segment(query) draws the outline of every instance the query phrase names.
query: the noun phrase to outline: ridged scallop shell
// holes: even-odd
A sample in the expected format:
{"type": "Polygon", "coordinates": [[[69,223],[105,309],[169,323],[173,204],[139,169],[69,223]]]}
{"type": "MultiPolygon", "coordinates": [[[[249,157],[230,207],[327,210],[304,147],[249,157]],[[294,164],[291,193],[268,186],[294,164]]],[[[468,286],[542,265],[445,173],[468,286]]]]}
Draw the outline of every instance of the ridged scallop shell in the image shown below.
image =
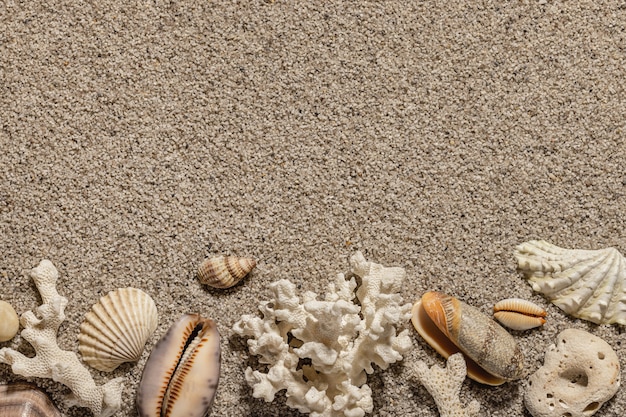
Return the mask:
{"type": "Polygon", "coordinates": [[[514,330],[526,330],[540,326],[546,323],[545,318],[547,314],[545,310],[539,306],[527,300],[516,298],[511,298],[500,301],[494,305],[494,317],[504,326],[514,330]]]}
{"type": "Polygon", "coordinates": [[[46,394],[35,386],[30,384],[22,383],[14,383],[8,384],[0,385],[0,416],[5,417],[62,417],[61,413],[46,394]]]}
{"type": "Polygon", "coordinates": [[[543,241],[530,241],[517,246],[515,253],[519,267],[526,276],[535,291],[542,293],[554,304],[570,315],[599,324],[626,324],[626,262],[623,255],[614,248],[595,250],[564,249],[543,241]]]}
{"type": "Polygon", "coordinates": [[[79,350],[85,363],[101,371],[111,371],[124,362],[133,362],[139,360],[146,342],[155,330],[158,323],[158,316],[155,303],[149,295],[137,288],[123,288],[112,291],[98,301],[86,315],[84,320],[80,327],[79,342],[79,350]]]}
{"type": "Polygon", "coordinates": [[[197,314],[189,314],[183,316],[173,324],[163,337],[159,340],[146,363],[137,393],[137,407],[140,417],[203,417],[208,413],[218,386],[220,371],[220,337],[216,325],[212,320],[203,318],[197,314]]]}
{"type": "Polygon", "coordinates": [[[524,361],[522,352],[513,337],[493,320],[475,308],[451,296],[437,292],[427,292],[414,304],[412,312],[412,323],[420,335],[438,352],[447,359],[451,355],[458,352],[462,352],[466,358],[468,376],[478,382],[489,385],[500,385],[507,381],[522,378],[524,361]]]}
{"type": "Polygon", "coordinates": [[[251,258],[242,258],[231,256],[220,256],[205,259],[200,265],[198,269],[198,277],[201,283],[216,288],[228,288],[235,285],[245,277],[256,265],[256,261],[251,258]]]}

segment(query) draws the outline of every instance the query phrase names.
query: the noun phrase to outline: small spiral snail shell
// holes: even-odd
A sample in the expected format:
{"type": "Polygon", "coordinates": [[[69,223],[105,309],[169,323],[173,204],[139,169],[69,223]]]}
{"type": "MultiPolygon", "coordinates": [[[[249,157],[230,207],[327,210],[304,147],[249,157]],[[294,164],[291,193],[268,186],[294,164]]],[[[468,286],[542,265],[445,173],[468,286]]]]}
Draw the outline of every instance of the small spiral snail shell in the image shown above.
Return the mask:
{"type": "Polygon", "coordinates": [[[245,277],[256,265],[256,261],[251,258],[243,258],[231,256],[219,256],[205,259],[200,265],[198,269],[198,277],[201,283],[216,288],[229,288],[235,285],[245,277]]]}
{"type": "Polygon", "coordinates": [[[524,361],[522,352],[513,337],[493,320],[488,317],[475,308],[466,304],[455,298],[439,292],[426,292],[414,306],[412,312],[412,323],[420,335],[438,352],[446,358],[459,351],[463,353],[466,359],[468,376],[478,382],[489,385],[500,385],[507,381],[519,379],[523,376],[524,361]]]}

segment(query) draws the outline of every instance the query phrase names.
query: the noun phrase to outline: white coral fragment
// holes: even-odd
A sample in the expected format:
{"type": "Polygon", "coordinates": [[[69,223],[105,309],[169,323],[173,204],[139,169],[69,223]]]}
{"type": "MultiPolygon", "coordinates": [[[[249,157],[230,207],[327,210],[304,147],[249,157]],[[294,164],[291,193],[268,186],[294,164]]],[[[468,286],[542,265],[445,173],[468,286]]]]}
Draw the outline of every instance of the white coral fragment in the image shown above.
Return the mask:
{"type": "Polygon", "coordinates": [[[459,397],[462,384],[466,376],[466,364],[462,354],[456,353],[448,358],[447,363],[447,367],[444,369],[436,365],[430,368],[422,361],[417,362],[414,366],[414,373],[432,396],[439,410],[441,417],[477,417],[479,414],[480,404],[474,399],[465,409],[462,404],[459,397]]]}
{"type": "Polygon", "coordinates": [[[620,386],[620,362],[616,353],[608,343],[599,337],[580,329],[566,329],[557,335],[557,343],[549,347],[546,352],[543,366],[529,377],[524,396],[524,402],[529,412],[535,417],[589,417],[595,414],[601,406],[615,395],[620,386]]]}
{"type": "Polygon", "coordinates": [[[121,396],[124,378],[116,378],[101,386],[97,386],[88,370],[83,366],[74,352],[61,350],[57,344],[56,336],[60,325],[65,319],[64,310],[68,302],[67,298],[59,295],[56,289],[56,282],[58,278],[58,271],[50,261],[42,260],[37,268],[30,272],[44,303],[33,312],[29,310],[23,314],[20,321],[24,329],[20,335],[32,345],[36,353],[35,357],[30,358],[11,348],[0,348],[0,363],[10,364],[13,372],[26,377],[49,378],[70,388],[73,394],[69,401],[73,405],[90,408],[96,417],[109,417],[121,408],[121,396]]]}
{"type": "Polygon", "coordinates": [[[367,375],[375,372],[372,363],[383,369],[402,358],[412,345],[407,329],[397,334],[395,328],[410,319],[411,304],[401,304],[400,290],[406,273],[402,268],[388,268],[365,260],[359,251],[350,260],[352,272],[361,278],[362,283],[355,295],[356,279],[347,280],[343,274],[338,274],[335,284],[331,283],[324,300],[318,300],[316,293],[306,292],[301,299],[296,295],[296,286],[288,280],[281,280],[270,285],[273,298],[259,305],[263,318],[246,314],[232,328],[237,334],[250,337],[248,344],[251,354],[259,356],[259,363],[269,365],[266,373],[247,368],[245,376],[248,383],[253,389],[253,396],[271,403],[277,392],[286,389],[287,406],[316,417],[361,417],[373,410],[372,391],[366,383],[367,375]]]}

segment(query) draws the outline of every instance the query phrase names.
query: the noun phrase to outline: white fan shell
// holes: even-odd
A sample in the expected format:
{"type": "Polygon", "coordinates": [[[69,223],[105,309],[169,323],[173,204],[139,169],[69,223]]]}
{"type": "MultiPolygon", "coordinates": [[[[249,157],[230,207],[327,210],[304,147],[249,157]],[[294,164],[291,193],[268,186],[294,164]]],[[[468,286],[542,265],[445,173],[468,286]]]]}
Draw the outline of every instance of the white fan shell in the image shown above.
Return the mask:
{"type": "Polygon", "coordinates": [[[158,318],[156,306],[152,298],[144,292],[135,288],[124,288],[115,290],[100,298],[99,302],[87,313],[83,322],[80,327],[79,342],[79,350],[85,363],[101,371],[111,371],[124,362],[133,362],[139,360],[148,339],[156,329],[158,322],[158,318]]]}
{"type": "Polygon", "coordinates": [[[544,241],[528,241],[518,246],[515,252],[519,267],[524,273],[535,291],[542,293],[554,304],[570,315],[599,324],[626,324],[626,259],[615,247],[596,250],[564,249],[544,241]]]}

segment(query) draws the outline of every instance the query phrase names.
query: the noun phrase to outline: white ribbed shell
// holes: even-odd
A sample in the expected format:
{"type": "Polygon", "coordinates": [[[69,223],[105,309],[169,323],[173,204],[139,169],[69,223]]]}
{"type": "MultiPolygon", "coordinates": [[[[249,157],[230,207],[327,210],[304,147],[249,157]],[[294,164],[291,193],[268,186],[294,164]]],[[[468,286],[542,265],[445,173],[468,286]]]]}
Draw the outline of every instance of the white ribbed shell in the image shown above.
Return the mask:
{"type": "Polygon", "coordinates": [[[112,291],[105,296],[86,314],[85,319],[80,327],[79,342],[79,350],[85,363],[101,371],[111,371],[124,362],[131,362],[139,360],[146,342],[155,330],[158,323],[158,317],[155,303],[149,295],[137,288],[123,288],[112,291]]]}
{"type": "Polygon", "coordinates": [[[626,262],[622,254],[614,248],[595,250],[564,249],[543,241],[529,241],[518,246],[515,251],[519,267],[524,273],[535,291],[542,293],[554,304],[570,315],[599,324],[626,324],[626,262]]]}

